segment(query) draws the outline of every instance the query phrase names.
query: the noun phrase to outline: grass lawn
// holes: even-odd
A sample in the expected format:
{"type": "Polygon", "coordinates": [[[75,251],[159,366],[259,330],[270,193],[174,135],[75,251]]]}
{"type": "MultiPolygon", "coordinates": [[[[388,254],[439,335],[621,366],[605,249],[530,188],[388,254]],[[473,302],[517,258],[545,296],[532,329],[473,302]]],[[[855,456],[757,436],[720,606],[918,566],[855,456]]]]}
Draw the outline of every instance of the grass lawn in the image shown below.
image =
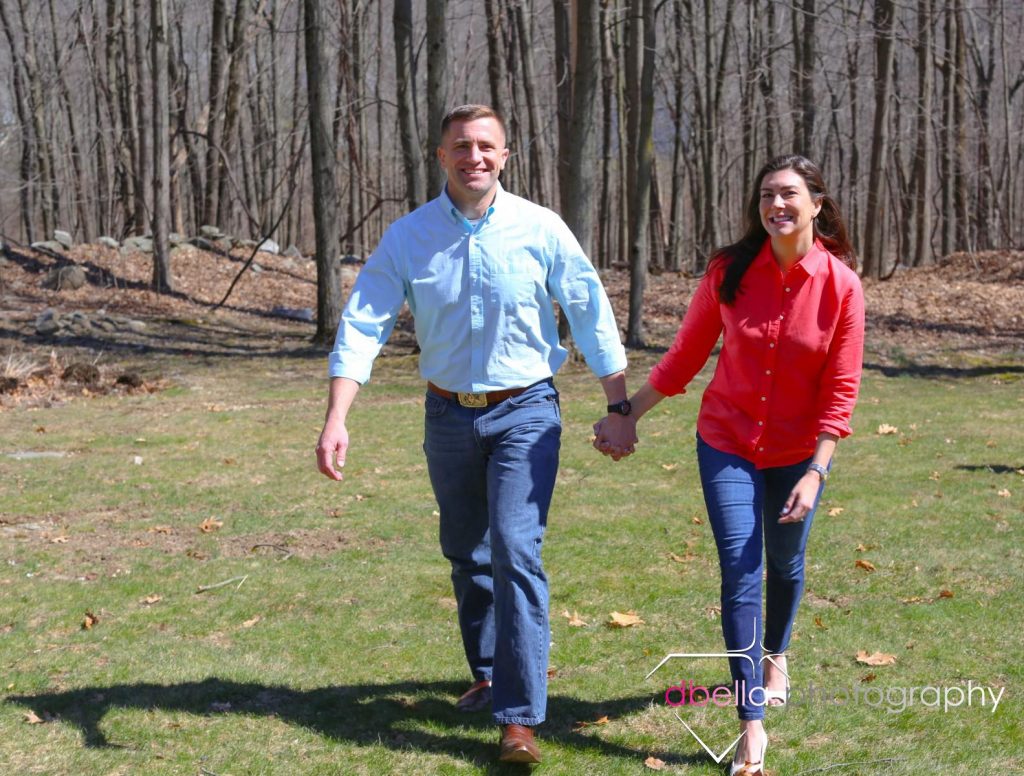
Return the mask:
{"type": "MultiPolygon", "coordinates": [[[[353,412],[345,483],[330,483],[315,472],[313,450],[324,410],[324,359],[309,357],[187,359],[163,355],[139,364],[170,379],[172,388],[152,395],[84,399],[48,409],[7,411],[0,418],[0,774],[455,774],[524,772],[496,766],[496,731],[487,714],[459,715],[451,705],[468,683],[446,565],[437,547],[437,517],[421,449],[423,388],[411,357],[383,358],[353,412]]],[[[807,592],[796,625],[790,663],[796,694],[818,689],[815,700],[769,711],[768,773],[787,776],[819,772],[859,774],[1010,773],[1024,768],[1022,723],[1024,588],[1024,369],[995,359],[937,372],[867,369],[853,437],[843,442],[811,536],[807,592]],[[857,663],[859,651],[893,656],[890,666],[857,663]],[[973,685],[972,705],[942,708],[973,685]]],[[[597,382],[581,367],[567,367],[558,378],[565,423],[559,479],[544,551],[551,583],[552,639],[549,720],[541,729],[545,774],[644,774],[648,756],[662,760],[665,773],[722,773],[675,713],[713,749],[724,750],[736,733],[732,709],[667,707],[664,690],[687,679],[710,687],[729,680],[724,659],[674,660],[644,679],[667,653],[721,651],[717,564],[695,471],[694,422],[706,370],[689,395],[663,403],[642,424],[639,454],[616,465],[589,448],[589,428],[604,406],[597,382]],[[633,628],[607,628],[610,612],[633,610],[644,622],[633,628]],[[589,625],[574,628],[562,612],[576,613],[589,625]]],[[[631,385],[638,385],[654,356],[634,354],[631,385]]]]}

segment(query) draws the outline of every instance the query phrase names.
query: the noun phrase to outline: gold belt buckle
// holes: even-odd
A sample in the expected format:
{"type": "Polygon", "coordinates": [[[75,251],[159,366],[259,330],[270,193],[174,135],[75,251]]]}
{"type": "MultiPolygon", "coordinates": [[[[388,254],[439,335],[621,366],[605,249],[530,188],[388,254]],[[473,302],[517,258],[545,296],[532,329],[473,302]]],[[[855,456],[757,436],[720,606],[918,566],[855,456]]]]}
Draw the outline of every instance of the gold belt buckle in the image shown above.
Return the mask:
{"type": "Polygon", "coordinates": [[[469,408],[483,408],[487,406],[487,393],[468,393],[458,392],[457,395],[458,402],[463,406],[469,408]]]}

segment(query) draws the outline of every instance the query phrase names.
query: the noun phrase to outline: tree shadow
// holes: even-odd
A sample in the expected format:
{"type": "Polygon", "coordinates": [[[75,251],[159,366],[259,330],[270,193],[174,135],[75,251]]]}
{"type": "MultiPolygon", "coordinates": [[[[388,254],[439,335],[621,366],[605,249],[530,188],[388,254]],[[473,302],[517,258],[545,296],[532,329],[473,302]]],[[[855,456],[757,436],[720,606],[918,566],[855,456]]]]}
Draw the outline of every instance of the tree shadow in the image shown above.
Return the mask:
{"type": "MultiPolygon", "coordinates": [[[[383,746],[393,749],[443,753],[486,769],[486,773],[520,773],[523,767],[496,763],[498,733],[488,713],[466,714],[454,710],[453,700],[465,687],[453,682],[410,682],[329,686],[307,690],[211,677],[204,680],[171,684],[138,683],[88,687],[61,692],[6,696],[5,702],[31,709],[40,719],[55,719],[79,727],[85,747],[108,748],[120,746],[109,740],[100,725],[108,712],[117,708],[184,712],[202,716],[233,714],[273,717],[305,727],[331,739],[360,746],[383,746]],[[466,727],[494,728],[494,738],[487,744],[464,733],[466,727]],[[441,726],[450,728],[444,732],[428,732],[441,726]]],[[[581,752],[633,760],[653,755],[671,764],[691,764],[704,761],[703,755],[682,755],[666,751],[637,750],[584,733],[576,727],[577,721],[592,721],[604,716],[615,719],[640,711],[652,704],[652,695],[624,697],[594,702],[553,694],[548,700],[548,720],[537,730],[542,744],[549,741],[581,752]]]]}
{"type": "Polygon", "coordinates": [[[909,376],[929,378],[966,378],[1008,374],[1024,374],[1024,364],[997,364],[968,367],[960,367],[925,364],[905,363],[893,365],[888,365],[866,362],[862,365],[864,370],[876,371],[887,377],[909,376]]]}
{"type": "Polygon", "coordinates": [[[1013,474],[1024,468],[1024,461],[1020,466],[1016,466],[1003,464],[963,464],[955,466],[955,469],[975,472],[980,471],[986,471],[995,474],[1013,474]]]}

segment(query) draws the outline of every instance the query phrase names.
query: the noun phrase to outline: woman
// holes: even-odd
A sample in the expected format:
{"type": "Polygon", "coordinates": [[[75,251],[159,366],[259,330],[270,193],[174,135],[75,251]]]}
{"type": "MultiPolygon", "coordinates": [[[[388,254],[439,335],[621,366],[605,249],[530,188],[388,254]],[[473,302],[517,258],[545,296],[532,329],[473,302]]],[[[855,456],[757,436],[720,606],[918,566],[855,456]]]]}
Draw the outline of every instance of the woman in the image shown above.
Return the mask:
{"type": "Polygon", "coordinates": [[[818,168],[806,158],[794,155],[774,158],[759,172],[747,209],[747,230],[740,240],[716,251],[687,311],[673,345],[626,407],[614,408],[635,421],[631,431],[617,439],[604,420],[595,425],[595,448],[617,459],[634,452],[635,422],[665,397],[681,393],[706,362],[721,333],[725,336],[714,376],[704,393],[697,423],[697,455],[703,490],[721,566],[722,625],[727,649],[746,656],[729,659],[732,678],[747,692],[737,701],[742,735],[729,774],[762,775],[767,741],[763,706],[785,704],[789,684],[785,655],[804,582],[804,554],[811,522],[827,478],[838,438],[847,436],[861,376],[865,305],[853,253],[838,207],[827,193],[818,168]],[[763,551],[767,562],[766,607],[762,618],[763,551]]]}

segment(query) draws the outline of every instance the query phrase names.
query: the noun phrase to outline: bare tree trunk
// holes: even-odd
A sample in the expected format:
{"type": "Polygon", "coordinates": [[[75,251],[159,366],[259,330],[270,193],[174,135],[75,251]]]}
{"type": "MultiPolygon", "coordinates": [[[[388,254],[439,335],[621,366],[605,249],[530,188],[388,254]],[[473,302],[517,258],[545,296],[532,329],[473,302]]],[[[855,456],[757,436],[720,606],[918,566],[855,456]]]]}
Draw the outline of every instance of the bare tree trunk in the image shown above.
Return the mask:
{"type": "Polygon", "coordinates": [[[577,47],[572,82],[572,113],[570,121],[570,140],[568,149],[562,151],[568,158],[567,194],[565,210],[566,222],[573,231],[586,254],[591,256],[593,243],[596,171],[593,160],[597,152],[597,133],[599,113],[598,88],[601,75],[600,0],[577,0],[577,47]]]}
{"type": "Polygon", "coordinates": [[[408,207],[410,211],[426,201],[426,184],[423,167],[423,158],[414,113],[412,82],[414,78],[412,67],[412,0],[395,0],[393,19],[395,43],[398,122],[402,149],[408,207]]]}
{"type": "Polygon", "coordinates": [[[534,73],[532,51],[533,46],[530,22],[527,18],[523,0],[512,0],[509,7],[510,13],[515,20],[518,36],[522,74],[521,84],[526,102],[527,111],[528,150],[530,170],[530,184],[527,196],[539,203],[547,206],[552,204],[548,196],[545,172],[546,168],[541,139],[541,124],[536,93],[536,79],[534,73]]]}
{"type": "Polygon", "coordinates": [[[765,7],[758,17],[765,19],[763,39],[759,37],[758,54],[758,73],[757,80],[764,104],[764,117],[763,124],[765,133],[766,157],[772,157],[778,153],[777,131],[779,115],[772,73],[772,65],[773,53],[776,48],[776,27],[775,14],[776,0],[765,0],[765,7]]]}
{"type": "Polygon", "coordinates": [[[218,198],[220,187],[219,175],[221,167],[221,162],[218,149],[222,146],[223,108],[225,99],[224,85],[226,57],[226,8],[227,0],[211,0],[211,9],[212,13],[208,103],[209,111],[207,130],[206,163],[206,176],[202,219],[204,224],[217,225],[219,207],[218,198]]]}
{"type": "Polygon", "coordinates": [[[169,64],[167,19],[164,0],[150,0],[150,22],[152,69],[152,94],[153,164],[153,208],[152,213],[153,261],[152,288],[160,294],[174,290],[170,267],[168,229],[170,210],[169,190],[170,182],[169,113],[169,64]]]}
{"type": "Polygon", "coordinates": [[[628,347],[644,347],[643,301],[648,265],[648,235],[653,149],[653,131],[655,20],[653,0],[631,0],[626,82],[631,86],[628,113],[631,182],[629,207],[630,219],[630,280],[629,307],[626,343],[628,347]]]}
{"type": "Polygon", "coordinates": [[[933,151],[931,127],[934,82],[932,33],[934,12],[934,0],[918,0],[918,40],[917,44],[918,88],[917,136],[914,169],[914,219],[915,231],[913,265],[918,266],[931,263],[934,259],[931,245],[932,223],[932,211],[931,202],[933,151]]]}
{"type": "Polygon", "coordinates": [[[28,76],[25,70],[23,57],[3,1],[0,0],[0,23],[6,36],[11,55],[16,110],[20,126],[21,146],[19,173],[21,181],[19,199],[23,233],[27,243],[35,242],[34,207],[35,148],[37,141],[34,135],[34,127],[28,93],[28,76]]]}
{"type": "Polygon", "coordinates": [[[226,166],[232,161],[239,119],[239,109],[243,87],[241,81],[245,63],[246,35],[251,4],[251,0],[237,0],[232,22],[231,38],[228,48],[228,68],[224,106],[224,117],[220,137],[222,153],[217,154],[217,180],[218,188],[217,198],[216,223],[226,228],[231,221],[230,199],[228,195],[228,171],[226,166]]]}
{"type": "Polygon", "coordinates": [[[602,103],[601,180],[598,225],[599,230],[598,247],[595,263],[602,268],[610,267],[612,263],[614,227],[610,214],[612,193],[611,170],[613,163],[613,122],[612,99],[616,91],[615,87],[617,66],[613,56],[611,30],[611,16],[614,0],[601,0],[601,51],[602,103]]]}
{"type": "Polygon", "coordinates": [[[794,5],[793,16],[795,66],[795,83],[798,102],[798,114],[796,122],[796,150],[807,157],[813,157],[813,133],[816,115],[816,108],[814,88],[814,76],[816,69],[815,55],[816,25],[817,12],[814,0],[802,0],[799,10],[794,5]],[[798,15],[802,20],[802,25],[798,25],[798,15]]]}
{"type": "Polygon", "coordinates": [[[558,147],[557,172],[556,176],[559,194],[559,206],[563,214],[568,212],[569,205],[569,178],[570,172],[569,149],[572,142],[571,123],[573,108],[573,72],[572,15],[571,0],[553,0],[555,83],[558,147]]]}
{"type": "Polygon", "coordinates": [[[327,61],[326,45],[327,21],[321,0],[304,0],[306,69],[308,89],[313,191],[313,206],[316,240],[317,286],[317,330],[313,340],[318,344],[329,345],[333,340],[340,320],[341,304],[340,266],[337,257],[339,238],[339,203],[334,171],[334,145],[332,141],[329,86],[326,67],[327,61]]]}
{"type": "Polygon", "coordinates": [[[504,53],[503,14],[500,0],[485,0],[485,10],[487,25],[488,75],[491,105],[501,116],[505,117],[507,109],[506,101],[507,77],[504,53]]]}
{"type": "Polygon", "coordinates": [[[42,77],[39,66],[33,30],[29,23],[29,16],[24,0],[19,0],[18,4],[24,40],[24,46],[22,51],[23,69],[27,83],[27,101],[31,116],[36,162],[40,180],[43,232],[48,240],[52,237],[60,209],[53,145],[47,132],[42,77]]]}
{"type": "Polygon", "coordinates": [[[135,221],[137,230],[142,231],[148,228],[151,218],[151,200],[147,195],[149,191],[153,173],[149,144],[153,131],[151,124],[152,113],[146,99],[150,84],[147,76],[148,44],[145,34],[150,25],[143,19],[144,0],[132,0],[134,21],[132,27],[134,34],[134,106],[137,119],[135,185],[135,221]]]}
{"type": "Polygon", "coordinates": [[[957,168],[955,143],[956,127],[954,103],[955,83],[959,78],[953,51],[956,44],[959,16],[956,8],[947,6],[945,15],[944,56],[942,65],[943,81],[943,110],[941,184],[942,188],[941,227],[941,251],[944,256],[956,249],[956,225],[954,216],[955,178],[957,168]]]}
{"type": "Polygon", "coordinates": [[[874,24],[875,34],[875,110],[869,176],[867,207],[868,221],[865,228],[864,275],[876,278],[881,276],[884,262],[883,227],[885,208],[881,206],[884,200],[885,168],[888,155],[888,127],[894,48],[893,43],[893,32],[895,20],[895,10],[893,0],[876,0],[874,24]]]}
{"type": "Polygon", "coordinates": [[[427,89],[428,123],[426,158],[427,162],[427,184],[429,197],[438,196],[445,181],[443,172],[436,158],[436,150],[441,144],[440,124],[448,109],[447,76],[447,0],[427,0],[427,54],[428,58],[427,89]]]}

